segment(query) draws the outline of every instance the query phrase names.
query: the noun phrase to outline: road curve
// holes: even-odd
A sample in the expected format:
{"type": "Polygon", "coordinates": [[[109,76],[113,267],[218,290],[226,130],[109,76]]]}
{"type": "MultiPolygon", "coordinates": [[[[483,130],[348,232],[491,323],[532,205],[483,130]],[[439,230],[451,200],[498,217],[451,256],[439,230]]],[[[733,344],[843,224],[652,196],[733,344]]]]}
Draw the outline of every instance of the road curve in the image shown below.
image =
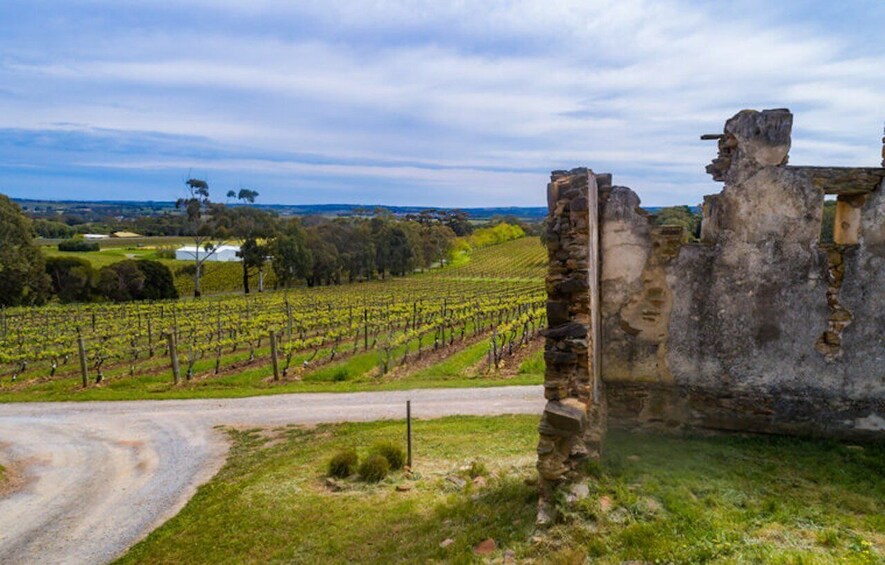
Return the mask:
{"type": "Polygon", "coordinates": [[[228,446],[225,436],[215,426],[257,426],[404,418],[406,400],[411,399],[413,417],[426,418],[454,415],[540,414],[544,404],[541,386],[462,389],[427,389],[407,391],[281,395],[235,399],[0,404],[0,462],[24,466],[27,474],[25,487],[0,499],[0,563],[105,563],[117,557],[181,509],[199,486],[212,477],[222,465],[228,446]]]}

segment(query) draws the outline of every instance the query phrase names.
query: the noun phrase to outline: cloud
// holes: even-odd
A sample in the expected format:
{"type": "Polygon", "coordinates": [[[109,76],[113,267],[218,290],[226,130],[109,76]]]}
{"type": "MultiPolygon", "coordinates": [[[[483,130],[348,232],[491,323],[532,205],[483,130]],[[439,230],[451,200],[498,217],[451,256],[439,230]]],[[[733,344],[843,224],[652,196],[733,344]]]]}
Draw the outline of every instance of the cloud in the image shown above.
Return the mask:
{"type": "MultiPolygon", "coordinates": [[[[12,15],[15,25],[0,24],[0,145],[17,147],[1,168],[4,189],[21,197],[35,190],[66,190],[64,166],[104,187],[103,175],[113,168],[116,181],[144,187],[139,175],[168,179],[154,198],[175,198],[175,184],[188,167],[201,167],[223,183],[257,177],[264,202],[343,201],[346,197],[368,202],[462,206],[466,205],[542,205],[547,170],[582,165],[621,174],[650,204],[693,203],[719,188],[702,173],[715,148],[697,135],[720,130],[724,120],[742,107],[792,107],[796,114],[792,163],[877,165],[879,134],[885,107],[885,57],[871,41],[885,20],[880,3],[861,4],[848,23],[836,20],[825,4],[802,3],[773,7],[755,0],[729,3],[644,0],[450,3],[416,1],[216,2],[193,0],[170,6],[146,2],[45,3],[12,15]],[[47,146],[23,141],[22,130],[36,139],[76,130],[79,140],[47,146]],[[42,167],[51,172],[44,180],[33,174],[42,167]]],[[[82,198],[106,197],[105,189],[82,185],[82,198]]]]}

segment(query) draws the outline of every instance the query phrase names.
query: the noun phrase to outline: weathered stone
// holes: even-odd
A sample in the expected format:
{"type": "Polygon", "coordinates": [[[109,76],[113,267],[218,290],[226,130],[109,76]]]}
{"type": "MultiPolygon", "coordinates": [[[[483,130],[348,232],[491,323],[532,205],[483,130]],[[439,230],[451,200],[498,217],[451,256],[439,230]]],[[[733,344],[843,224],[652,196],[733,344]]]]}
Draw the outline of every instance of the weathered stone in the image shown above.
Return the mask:
{"type": "Polygon", "coordinates": [[[482,541],[474,546],[473,550],[476,555],[483,556],[493,553],[497,550],[497,545],[494,539],[489,538],[482,541]]]}
{"type": "Polygon", "coordinates": [[[569,321],[569,306],[567,302],[559,301],[547,301],[547,314],[548,324],[551,326],[557,326],[565,323],[569,321]]]}
{"type": "Polygon", "coordinates": [[[577,361],[577,356],[574,352],[567,351],[547,350],[544,354],[545,363],[554,366],[561,366],[573,364],[577,361]]]}
{"type": "Polygon", "coordinates": [[[542,335],[548,338],[558,340],[568,338],[585,338],[588,334],[588,329],[585,324],[575,322],[572,322],[548,328],[542,331],[542,335]]]}
{"type": "Polygon", "coordinates": [[[586,405],[575,399],[565,399],[560,401],[548,401],[542,416],[542,422],[557,430],[572,432],[577,434],[583,431],[586,421],[586,405]]]}

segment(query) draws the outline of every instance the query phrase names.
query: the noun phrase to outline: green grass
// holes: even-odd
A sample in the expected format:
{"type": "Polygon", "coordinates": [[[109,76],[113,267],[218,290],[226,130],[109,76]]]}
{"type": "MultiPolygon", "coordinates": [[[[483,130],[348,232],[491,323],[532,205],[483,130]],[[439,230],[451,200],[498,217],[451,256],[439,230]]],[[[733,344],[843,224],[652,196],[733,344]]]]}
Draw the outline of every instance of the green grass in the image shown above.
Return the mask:
{"type": "Polygon", "coordinates": [[[489,418],[459,417],[414,422],[414,477],[394,473],[376,486],[346,479],[341,492],[331,492],[323,484],[329,458],[338,450],[354,447],[363,458],[373,443],[384,440],[402,442],[405,424],[401,421],[281,428],[271,431],[230,431],[233,445],[227,465],[176,516],[123,556],[122,563],[214,563],[218,562],[373,563],[475,562],[472,546],[487,538],[495,539],[499,549],[494,558],[500,563],[504,549],[513,551],[518,561],[529,560],[539,563],[621,563],[629,560],[651,563],[882,563],[885,558],[885,446],[847,446],[835,442],[763,437],[667,437],[611,432],[590,498],[568,509],[562,522],[537,539],[532,537],[537,493],[532,483],[538,418],[525,415],[489,418]],[[485,487],[469,483],[461,489],[446,478],[455,475],[468,477],[470,462],[489,471],[485,487]],[[413,486],[409,492],[395,492],[398,483],[413,486]]]}
{"type": "Polygon", "coordinates": [[[523,375],[538,375],[543,378],[545,372],[544,349],[540,347],[539,349],[522,362],[518,369],[518,374],[523,375]]]}

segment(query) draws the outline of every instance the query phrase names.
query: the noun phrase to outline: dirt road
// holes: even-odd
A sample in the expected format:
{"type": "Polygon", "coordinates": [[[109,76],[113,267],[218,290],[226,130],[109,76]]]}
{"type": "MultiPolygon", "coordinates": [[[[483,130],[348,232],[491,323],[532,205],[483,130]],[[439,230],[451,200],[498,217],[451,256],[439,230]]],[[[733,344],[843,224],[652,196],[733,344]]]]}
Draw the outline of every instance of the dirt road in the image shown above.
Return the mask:
{"type": "Polygon", "coordinates": [[[543,398],[541,387],[498,387],[479,389],[444,389],[348,394],[304,394],[213,400],[0,404],[0,464],[15,463],[17,468],[24,468],[26,483],[20,490],[0,498],[0,563],[108,563],[181,509],[199,485],[211,478],[223,463],[228,446],[223,433],[215,429],[216,425],[253,426],[404,418],[406,399],[412,399],[413,417],[428,418],[449,415],[486,415],[542,412],[543,398]]]}

